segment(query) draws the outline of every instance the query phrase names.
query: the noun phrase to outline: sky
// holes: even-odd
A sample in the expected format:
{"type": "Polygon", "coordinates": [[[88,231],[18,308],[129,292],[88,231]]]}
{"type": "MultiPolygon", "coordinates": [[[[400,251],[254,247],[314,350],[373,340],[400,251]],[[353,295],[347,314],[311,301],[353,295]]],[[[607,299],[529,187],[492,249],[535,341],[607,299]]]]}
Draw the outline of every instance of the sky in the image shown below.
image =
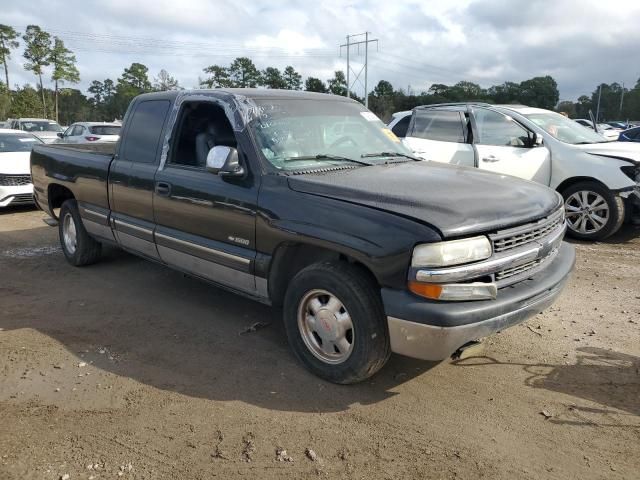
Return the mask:
{"type": "MultiPolygon", "coordinates": [[[[337,70],[346,70],[346,49],[338,47],[346,42],[346,35],[367,32],[379,42],[369,44],[368,91],[381,79],[389,80],[395,87],[420,93],[434,83],[453,84],[461,80],[473,81],[485,87],[510,81],[518,82],[535,76],[552,75],[558,82],[561,100],[574,100],[583,93],[589,95],[599,83],[618,82],[632,88],[640,77],[640,0],[455,0],[390,1],[386,0],[324,1],[265,0],[238,1],[220,0],[117,0],[100,1],[4,0],[0,23],[11,25],[22,33],[28,24],[35,24],[61,38],[76,55],[81,78],[80,88],[85,91],[92,80],[116,79],[131,62],[145,63],[152,79],[163,68],[187,88],[197,87],[203,68],[211,64],[228,65],[236,56],[249,56],[259,68],[294,66],[304,77],[313,76],[326,80],[337,70]]],[[[9,64],[10,84],[36,83],[34,75],[23,70],[22,45],[12,54],[9,64]]],[[[353,80],[364,64],[364,47],[350,49],[353,80]]],[[[364,77],[363,71],[352,89],[362,97],[364,77]]],[[[364,35],[351,40],[364,41],[364,35]]]]}

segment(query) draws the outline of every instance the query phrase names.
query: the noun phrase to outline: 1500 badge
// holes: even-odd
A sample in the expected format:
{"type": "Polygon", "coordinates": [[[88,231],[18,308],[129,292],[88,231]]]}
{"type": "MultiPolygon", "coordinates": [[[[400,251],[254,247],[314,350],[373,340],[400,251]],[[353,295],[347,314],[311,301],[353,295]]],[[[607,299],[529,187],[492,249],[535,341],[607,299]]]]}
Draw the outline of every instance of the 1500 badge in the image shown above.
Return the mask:
{"type": "Polygon", "coordinates": [[[235,243],[241,244],[247,246],[250,244],[250,241],[247,239],[242,238],[233,236],[228,236],[228,240],[235,243]]]}

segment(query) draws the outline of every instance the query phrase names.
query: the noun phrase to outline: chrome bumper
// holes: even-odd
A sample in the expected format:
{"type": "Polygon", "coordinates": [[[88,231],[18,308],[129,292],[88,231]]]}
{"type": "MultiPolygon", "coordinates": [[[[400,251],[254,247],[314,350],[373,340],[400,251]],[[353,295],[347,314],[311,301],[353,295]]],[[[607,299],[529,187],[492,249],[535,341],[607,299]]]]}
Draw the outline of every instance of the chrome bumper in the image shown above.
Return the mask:
{"type": "Polygon", "coordinates": [[[447,303],[422,301],[408,295],[397,292],[383,291],[389,331],[391,350],[395,353],[424,360],[437,361],[450,357],[454,352],[467,343],[483,338],[520,323],[542,311],[552,304],[563,290],[575,263],[575,252],[572,246],[564,243],[558,255],[545,269],[529,279],[504,289],[496,300],[447,303]]]}

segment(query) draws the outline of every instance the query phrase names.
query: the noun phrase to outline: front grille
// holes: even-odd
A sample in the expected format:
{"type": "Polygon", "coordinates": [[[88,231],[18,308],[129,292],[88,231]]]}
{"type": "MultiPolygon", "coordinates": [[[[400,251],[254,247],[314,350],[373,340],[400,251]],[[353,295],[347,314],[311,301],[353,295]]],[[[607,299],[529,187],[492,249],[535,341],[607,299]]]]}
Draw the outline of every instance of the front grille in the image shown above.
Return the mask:
{"type": "Polygon", "coordinates": [[[536,222],[504,230],[489,235],[490,240],[492,241],[494,253],[504,252],[543,238],[552,232],[564,222],[564,210],[562,207],[547,217],[536,222]]]}
{"type": "Polygon", "coordinates": [[[495,279],[499,282],[508,278],[513,277],[522,273],[530,271],[534,269],[553,257],[559,252],[556,248],[548,255],[542,258],[539,258],[529,262],[513,267],[500,271],[495,274],[495,279]]]}
{"type": "Polygon", "coordinates": [[[14,175],[0,174],[0,186],[23,186],[32,184],[30,175],[14,175]]]}
{"type": "Polygon", "coordinates": [[[18,195],[14,195],[11,204],[19,204],[34,203],[33,195],[31,194],[16,194],[18,195]]]}

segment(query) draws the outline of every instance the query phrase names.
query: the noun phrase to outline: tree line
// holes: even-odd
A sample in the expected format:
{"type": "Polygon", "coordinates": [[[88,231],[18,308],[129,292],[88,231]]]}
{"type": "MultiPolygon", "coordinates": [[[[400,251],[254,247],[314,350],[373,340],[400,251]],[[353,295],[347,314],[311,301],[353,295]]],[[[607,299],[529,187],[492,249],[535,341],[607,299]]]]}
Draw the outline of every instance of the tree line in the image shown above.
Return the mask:
{"type": "MultiPolygon", "coordinates": [[[[93,80],[85,93],[65,85],[79,83],[80,77],[73,52],[66,47],[62,39],[52,35],[36,25],[29,25],[22,35],[10,26],[0,24],[0,63],[4,66],[5,81],[0,83],[0,118],[16,118],[30,116],[55,117],[62,125],[84,120],[109,121],[122,118],[131,99],[141,93],[182,89],[177,79],[163,69],[154,77],[150,79],[148,67],[135,61],[115,79],[93,80]],[[23,68],[33,73],[37,80],[35,88],[29,84],[11,88],[8,66],[12,53],[22,46],[23,68]],[[44,80],[48,77],[51,83],[45,87],[44,80]]],[[[587,117],[589,110],[596,112],[597,99],[600,94],[600,120],[625,119],[640,119],[640,80],[631,90],[616,83],[599,85],[590,96],[583,95],[575,102],[564,101],[559,103],[559,93],[556,81],[550,76],[539,76],[518,83],[508,82],[486,88],[470,81],[461,81],[453,85],[433,84],[425,91],[417,92],[395,89],[390,82],[381,79],[369,94],[369,108],[387,122],[394,112],[411,109],[418,105],[452,102],[479,101],[490,103],[515,103],[567,112],[572,118],[587,117]]],[[[300,90],[347,96],[347,82],[343,71],[335,71],[333,77],[326,80],[310,76],[305,79],[290,65],[282,69],[270,66],[260,71],[249,57],[238,57],[228,65],[211,65],[203,68],[203,77],[198,80],[198,88],[264,88],[300,90]]],[[[365,99],[351,93],[352,98],[363,103],[365,99]]]]}

